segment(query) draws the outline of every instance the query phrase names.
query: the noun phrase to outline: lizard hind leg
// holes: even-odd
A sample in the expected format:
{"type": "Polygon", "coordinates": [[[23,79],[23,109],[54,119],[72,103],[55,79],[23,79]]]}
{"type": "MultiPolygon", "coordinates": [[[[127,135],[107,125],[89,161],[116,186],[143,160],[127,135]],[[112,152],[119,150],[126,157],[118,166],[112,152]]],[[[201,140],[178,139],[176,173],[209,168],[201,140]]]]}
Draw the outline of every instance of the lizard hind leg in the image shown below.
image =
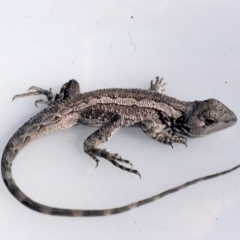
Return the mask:
{"type": "Polygon", "coordinates": [[[98,145],[109,140],[112,135],[120,128],[121,124],[121,117],[119,116],[115,116],[112,121],[103,125],[96,131],[87,138],[84,143],[84,151],[96,162],[96,166],[97,168],[99,162],[98,157],[100,157],[104,158],[110,162],[115,166],[125,171],[127,171],[136,174],[141,178],[140,174],[137,170],[123,166],[121,163],[124,163],[129,165],[132,166],[132,163],[128,160],[122,159],[122,158],[119,154],[115,154],[111,153],[106,149],[103,149],[97,148],[98,145]]]}
{"type": "Polygon", "coordinates": [[[20,98],[30,96],[41,95],[45,95],[47,97],[47,101],[45,100],[40,99],[40,100],[35,101],[35,104],[37,108],[37,104],[40,103],[49,104],[49,103],[54,101],[54,95],[51,88],[48,90],[43,89],[39,87],[34,86],[30,87],[29,90],[27,90],[32,92],[20,94],[15,95],[13,98],[14,101],[16,98],[20,98]],[[32,91],[31,91],[31,90],[34,90],[32,91]]]}
{"type": "Polygon", "coordinates": [[[143,132],[149,136],[149,137],[158,141],[162,143],[170,145],[173,149],[173,143],[181,143],[185,145],[186,147],[187,138],[183,136],[176,136],[173,134],[168,133],[165,131],[163,130],[165,129],[165,125],[161,123],[161,121],[146,120],[142,122],[141,121],[140,126],[143,132]]]}
{"type": "Polygon", "coordinates": [[[13,101],[14,100],[17,98],[25,97],[27,96],[44,95],[47,97],[47,101],[42,99],[35,101],[35,104],[37,108],[37,104],[40,103],[46,104],[48,105],[56,101],[59,101],[64,100],[72,96],[80,93],[80,88],[78,83],[76,80],[72,79],[63,85],[61,89],[59,94],[53,94],[51,87],[49,90],[43,89],[39,87],[33,86],[29,88],[28,93],[18,94],[13,97],[13,101]]]}

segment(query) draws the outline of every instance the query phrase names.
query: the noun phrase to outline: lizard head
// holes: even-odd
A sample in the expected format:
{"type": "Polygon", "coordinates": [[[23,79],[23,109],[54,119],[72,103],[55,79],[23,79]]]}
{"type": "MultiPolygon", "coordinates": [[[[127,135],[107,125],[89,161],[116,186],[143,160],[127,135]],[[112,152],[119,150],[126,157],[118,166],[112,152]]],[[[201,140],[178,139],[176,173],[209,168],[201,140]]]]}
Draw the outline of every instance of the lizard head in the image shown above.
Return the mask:
{"type": "Polygon", "coordinates": [[[180,117],[176,122],[177,124],[181,123],[183,131],[190,137],[199,137],[207,135],[226,128],[231,126],[235,124],[237,120],[236,115],[232,111],[219,101],[214,99],[210,99],[203,101],[195,101],[194,106],[190,113],[180,117]]]}

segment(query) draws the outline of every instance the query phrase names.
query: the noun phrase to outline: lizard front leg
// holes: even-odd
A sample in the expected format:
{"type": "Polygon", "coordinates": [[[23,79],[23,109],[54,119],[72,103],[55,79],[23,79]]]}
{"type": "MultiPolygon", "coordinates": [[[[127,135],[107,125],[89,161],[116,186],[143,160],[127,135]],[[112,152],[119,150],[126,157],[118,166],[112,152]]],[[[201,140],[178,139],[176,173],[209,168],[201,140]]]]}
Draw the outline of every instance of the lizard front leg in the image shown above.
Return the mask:
{"type": "Polygon", "coordinates": [[[155,84],[153,80],[150,82],[150,86],[149,90],[152,91],[157,92],[161,94],[163,94],[165,92],[165,88],[163,87],[167,84],[165,83],[161,83],[163,82],[163,78],[160,78],[159,80],[159,76],[157,76],[155,82],[155,84]]]}
{"type": "Polygon", "coordinates": [[[126,167],[118,163],[120,162],[128,164],[132,166],[131,162],[122,158],[119,154],[115,154],[111,153],[106,149],[103,149],[97,148],[98,145],[109,140],[112,135],[120,128],[121,124],[121,118],[120,116],[116,116],[108,123],[106,123],[102,126],[96,131],[87,138],[84,143],[84,151],[95,161],[97,166],[99,161],[97,157],[101,157],[104,158],[109,161],[115,166],[123,170],[136,174],[140,177],[141,177],[138,171],[137,170],[126,167]]]}
{"type": "Polygon", "coordinates": [[[15,95],[13,98],[14,99],[29,96],[40,95],[44,95],[47,97],[47,101],[42,99],[35,101],[35,103],[36,107],[38,103],[43,103],[48,105],[56,101],[59,101],[67,99],[70,97],[80,93],[80,87],[77,81],[73,79],[71,80],[70,80],[62,86],[61,90],[60,90],[59,94],[54,95],[51,88],[49,90],[43,89],[39,87],[33,86],[28,89],[32,92],[30,92],[22,94],[15,95]]]}
{"type": "Polygon", "coordinates": [[[165,129],[166,126],[159,121],[155,120],[146,120],[142,122],[141,121],[140,126],[143,132],[153,139],[154,139],[162,143],[170,145],[173,149],[173,143],[181,143],[185,145],[186,147],[187,138],[183,136],[176,136],[173,134],[168,133],[165,129]]]}

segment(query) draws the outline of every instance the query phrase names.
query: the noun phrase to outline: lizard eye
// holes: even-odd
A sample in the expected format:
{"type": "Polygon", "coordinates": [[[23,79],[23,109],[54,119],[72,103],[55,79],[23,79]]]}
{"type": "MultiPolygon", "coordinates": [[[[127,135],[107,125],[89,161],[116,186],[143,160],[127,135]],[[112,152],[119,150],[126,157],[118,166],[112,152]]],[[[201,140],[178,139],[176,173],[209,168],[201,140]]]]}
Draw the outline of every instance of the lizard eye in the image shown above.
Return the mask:
{"type": "Polygon", "coordinates": [[[209,126],[215,123],[215,119],[209,118],[207,119],[205,119],[205,123],[208,127],[209,126]]]}

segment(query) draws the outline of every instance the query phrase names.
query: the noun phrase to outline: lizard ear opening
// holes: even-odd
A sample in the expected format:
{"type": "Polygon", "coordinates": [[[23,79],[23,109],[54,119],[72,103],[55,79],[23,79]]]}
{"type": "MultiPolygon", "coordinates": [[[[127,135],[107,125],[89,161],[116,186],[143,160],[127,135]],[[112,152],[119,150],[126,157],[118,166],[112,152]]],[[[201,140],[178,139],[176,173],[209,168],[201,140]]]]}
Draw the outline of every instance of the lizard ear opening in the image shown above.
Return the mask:
{"type": "Polygon", "coordinates": [[[207,118],[206,120],[205,118],[205,123],[208,127],[209,126],[215,123],[217,121],[215,119],[211,118],[207,118]]]}

